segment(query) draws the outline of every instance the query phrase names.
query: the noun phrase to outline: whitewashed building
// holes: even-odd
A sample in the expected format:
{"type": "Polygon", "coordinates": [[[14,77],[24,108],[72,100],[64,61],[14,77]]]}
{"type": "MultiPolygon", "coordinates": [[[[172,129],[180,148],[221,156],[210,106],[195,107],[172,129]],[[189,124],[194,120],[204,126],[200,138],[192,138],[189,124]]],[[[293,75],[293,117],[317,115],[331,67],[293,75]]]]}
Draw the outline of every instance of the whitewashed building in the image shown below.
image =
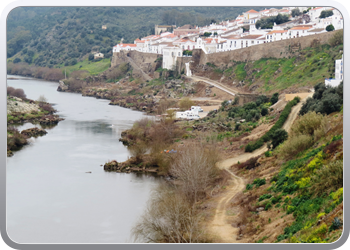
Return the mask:
{"type": "Polygon", "coordinates": [[[173,70],[176,65],[177,58],[182,56],[182,48],[176,45],[170,45],[163,48],[163,64],[162,66],[164,69],[173,70]]]}
{"type": "Polygon", "coordinates": [[[133,50],[137,50],[137,45],[135,44],[126,44],[120,43],[122,44],[117,44],[117,45],[113,47],[113,53],[116,52],[120,52],[122,50],[129,51],[133,50]]]}
{"type": "Polygon", "coordinates": [[[343,56],[342,54],[342,58],[338,60],[335,61],[335,79],[325,79],[325,85],[327,86],[331,86],[335,87],[339,85],[343,79],[343,56]]]}

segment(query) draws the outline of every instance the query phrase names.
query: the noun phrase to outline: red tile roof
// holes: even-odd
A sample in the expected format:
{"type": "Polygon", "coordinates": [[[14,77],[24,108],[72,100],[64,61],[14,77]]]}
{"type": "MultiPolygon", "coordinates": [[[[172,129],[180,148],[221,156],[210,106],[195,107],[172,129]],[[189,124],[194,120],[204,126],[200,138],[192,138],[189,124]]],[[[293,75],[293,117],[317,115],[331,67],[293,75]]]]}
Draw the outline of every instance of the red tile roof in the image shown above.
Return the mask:
{"type": "Polygon", "coordinates": [[[258,13],[258,12],[252,9],[247,12],[245,13],[258,13]]]}
{"type": "Polygon", "coordinates": [[[121,48],[122,47],[127,47],[127,46],[131,47],[135,47],[138,45],[134,44],[119,44],[121,48]]]}

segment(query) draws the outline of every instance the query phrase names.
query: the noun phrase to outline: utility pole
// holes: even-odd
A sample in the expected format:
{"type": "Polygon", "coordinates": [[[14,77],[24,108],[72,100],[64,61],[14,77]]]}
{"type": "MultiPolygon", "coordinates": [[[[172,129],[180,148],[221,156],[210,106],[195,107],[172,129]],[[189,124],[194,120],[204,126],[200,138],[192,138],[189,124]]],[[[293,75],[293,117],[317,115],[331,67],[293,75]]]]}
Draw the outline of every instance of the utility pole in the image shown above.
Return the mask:
{"type": "Polygon", "coordinates": [[[65,80],[66,78],[66,67],[65,69],[65,80]]]}

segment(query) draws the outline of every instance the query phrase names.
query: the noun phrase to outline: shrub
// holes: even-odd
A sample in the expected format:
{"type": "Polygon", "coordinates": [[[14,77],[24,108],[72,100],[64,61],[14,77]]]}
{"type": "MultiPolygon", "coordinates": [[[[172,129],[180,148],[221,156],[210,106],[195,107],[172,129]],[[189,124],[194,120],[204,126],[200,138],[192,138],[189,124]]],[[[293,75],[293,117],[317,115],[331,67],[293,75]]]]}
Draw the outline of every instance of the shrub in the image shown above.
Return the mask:
{"type": "Polygon", "coordinates": [[[329,44],[334,47],[338,45],[343,44],[343,30],[341,30],[337,31],[334,35],[334,36],[329,39],[329,44]]]}
{"type": "Polygon", "coordinates": [[[339,161],[331,162],[327,165],[316,171],[315,175],[312,178],[313,185],[312,188],[315,194],[322,194],[326,191],[332,188],[338,189],[342,187],[343,185],[343,161],[341,160],[337,160],[339,161]]]}
{"type": "Polygon", "coordinates": [[[313,137],[309,135],[297,135],[299,136],[294,136],[288,139],[282,146],[279,150],[281,157],[292,157],[305,150],[310,147],[313,143],[313,137]]]}
{"type": "Polygon", "coordinates": [[[343,224],[339,218],[337,217],[335,217],[333,221],[331,226],[329,228],[329,232],[331,232],[331,231],[339,229],[342,225],[343,224]]]}
{"type": "Polygon", "coordinates": [[[270,100],[271,103],[274,104],[278,101],[279,93],[274,93],[270,100]]]}
{"type": "Polygon", "coordinates": [[[262,116],[266,116],[268,113],[268,109],[265,107],[264,106],[261,110],[261,114],[262,116]]]}
{"type": "Polygon", "coordinates": [[[21,59],[20,58],[16,58],[13,60],[13,64],[14,62],[15,64],[21,62],[21,59]]]}
{"type": "Polygon", "coordinates": [[[327,129],[327,121],[323,115],[322,114],[318,114],[314,111],[305,114],[295,121],[291,129],[291,135],[293,136],[304,135],[308,135],[313,136],[315,132],[315,131],[322,130],[324,135],[326,133],[327,129]]]}
{"type": "Polygon", "coordinates": [[[267,210],[272,207],[272,204],[270,202],[265,205],[265,210],[267,210]]]}
{"type": "Polygon", "coordinates": [[[257,189],[259,187],[266,184],[266,179],[265,178],[263,179],[258,178],[254,180],[253,183],[253,185],[254,183],[257,189]]]}
{"type": "Polygon", "coordinates": [[[251,190],[252,189],[254,185],[252,184],[247,184],[246,186],[246,190],[251,190]]]}
{"type": "Polygon", "coordinates": [[[7,94],[10,96],[14,96],[20,98],[26,98],[26,96],[23,89],[16,89],[12,87],[7,87],[7,94]]]}
{"type": "Polygon", "coordinates": [[[261,196],[260,196],[258,200],[258,201],[262,201],[266,199],[269,199],[273,196],[270,194],[265,194],[261,196]]]}
{"type": "Polygon", "coordinates": [[[327,26],[326,29],[327,32],[333,31],[335,29],[333,25],[331,24],[327,26]]]}
{"type": "Polygon", "coordinates": [[[283,129],[277,129],[271,136],[271,140],[272,148],[276,148],[278,145],[285,141],[288,137],[288,133],[283,129]]]}
{"type": "Polygon", "coordinates": [[[191,108],[191,106],[194,106],[194,102],[189,98],[187,97],[182,99],[181,98],[179,105],[180,108],[184,110],[187,110],[191,108]]]}
{"type": "Polygon", "coordinates": [[[250,159],[242,163],[240,163],[239,168],[242,169],[251,169],[256,167],[256,163],[259,158],[259,156],[251,158],[250,159]]]}

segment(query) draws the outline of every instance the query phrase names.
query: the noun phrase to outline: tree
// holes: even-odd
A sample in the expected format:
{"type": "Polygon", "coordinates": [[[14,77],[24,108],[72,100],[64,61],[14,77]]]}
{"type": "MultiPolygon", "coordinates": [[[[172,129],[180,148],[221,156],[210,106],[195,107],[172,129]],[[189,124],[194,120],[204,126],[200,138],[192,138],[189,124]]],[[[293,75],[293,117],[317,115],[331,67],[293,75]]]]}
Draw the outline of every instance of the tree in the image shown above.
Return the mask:
{"type": "Polygon", "coordinates": [[[284,141],[288,138],[288,133],[283,129],[277,129],[271,136],[271,142],[273,150],[275,148],[284,141]]]}
{"type": "Polygon", "coordinates": [[[88,59],[90,61],[94,60],[94,55],[93,54],[89,54],[88,59]]]}
{"type": "Polygon", "coordinates": [[[196,213],[195,207],[191,206],[184,196],[173,187],[169,187],[163,183],[152,193],[145,211],[140,220],[132,229],[132,233],[135,242],[162,243],[194,243],[207,242],[202,239],[204,235],[203,230],[200,226],[200,218],[196,213]]]}
{"type": "Polygon", "coordinates": [[[206,150],[200,145],[192,145],[186,147],[179,152],[175,159],[170,168],[170,173],[174,176],[178,178],[182,183],[181,188],[187,199],[193,205],[199,198],[204,196],[206,190],[213,181],[218,172],[214,164],[218,161],[218,155],[215,149],[206,150]]]}
{"type": "Polygon", "coordinates": [[[299,16],[302,14],[299,9],[300,8],[296,8],[292,10],[291,13],[292,17],[299,16]]]}
{"type": "Polygon", "coordinates": [[[270,100],[271,103],[274,104],[278,101],[279,94],[277,92],[275,93],[274,93],[270,100]]]}
{"type": "Polygon", "coordinates": [[[327,32],[333,31],[335,29],[333,25],[331,24],[327,26],[326,29],[327,32]]]}
{"type": "Polygon", "coordinates": [[[13,61],[13,63],[17,63],[21,62],[21,59],[19,58],[15,58],[13,61]]]}
{"type": "Polygon", "coordinates": [[[202,35],[206,37],[212,36],[210,35],[213,33],[210,32],[206,32],[202,35]]]}
{"type": "Polygon", "coordinates": [[[262,116],[266,116],[268,113],[268,109],[265,107],[264,106],[261,110],[261,114],[262,116]]]}
{"type": "Polygon", "coordinates": [[[334,14],[332,10],[326,10],[322,11],[319,17],[320,18],[325,18],[333,15],[334,14]]]}
{"type": "Polygon", "coordinates": [[[46,99],[44,95],[40,95],[38,99],[36,100],[39,102],[47,102],[48,101],[47,98],[46,99]]]}
{"type": "Polygon", "coordinates": [[[179,103],[179,105],[180,109],[185,110],[187,110],[191,108],[191,106],[194,106],[194,103],[190,98],[186,97],[184,98],[182,98],[179,103]]]}

